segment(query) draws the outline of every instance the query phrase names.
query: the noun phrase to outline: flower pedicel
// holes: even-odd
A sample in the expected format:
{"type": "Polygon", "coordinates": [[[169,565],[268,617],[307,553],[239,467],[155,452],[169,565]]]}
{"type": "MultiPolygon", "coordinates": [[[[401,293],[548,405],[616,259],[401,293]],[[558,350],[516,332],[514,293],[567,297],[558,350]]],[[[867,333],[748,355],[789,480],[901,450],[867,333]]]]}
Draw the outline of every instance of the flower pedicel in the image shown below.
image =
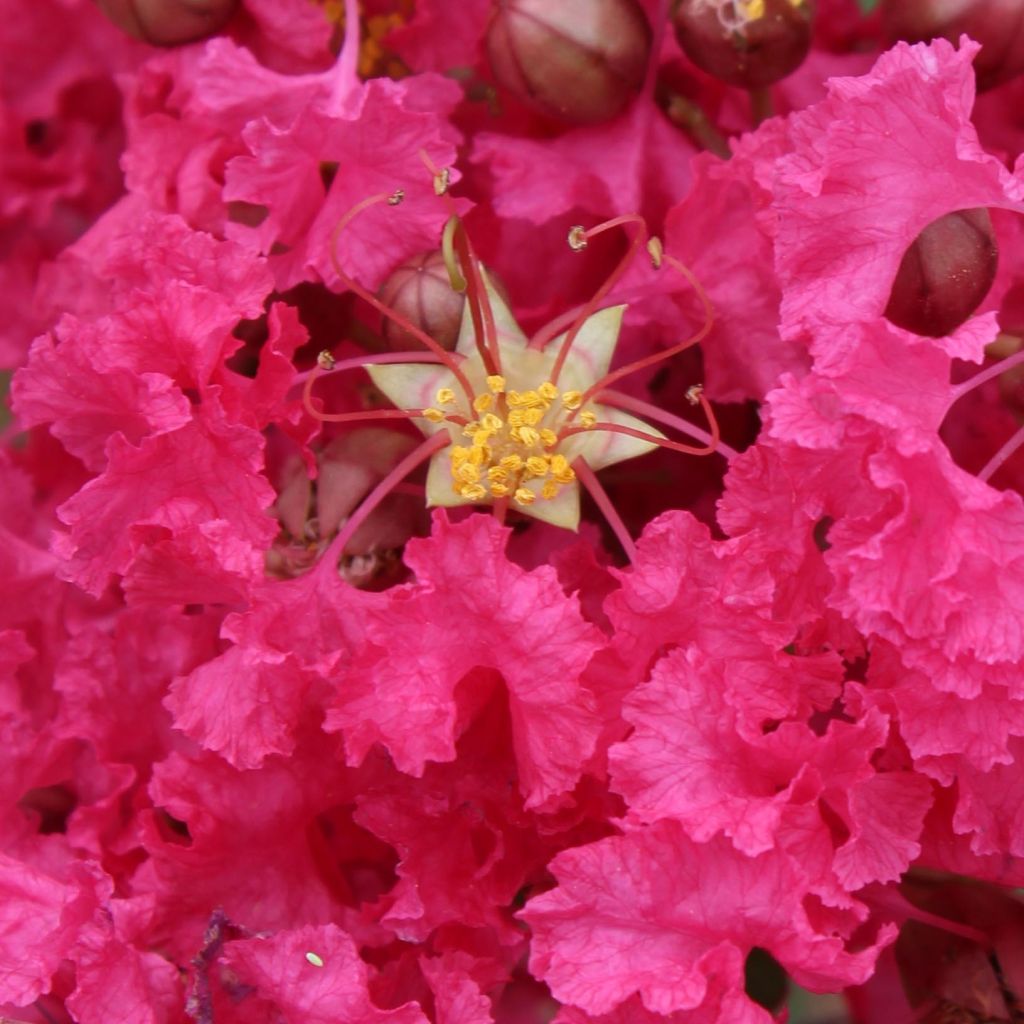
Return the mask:
{"type": "MultiPolygon", "coordinates": [[[[333,258],[334,269],[342,281],[405,332],[424,342],[426,352],[389,353],[337,362],[325,351],[305,383],[305,404],[313,416],[328,423],[412,418],[426,437],[368,496],[331,544],[339,553],[358,525],[400,481],[420,463],[429,460],[426,491],[429,506],[490,505],[501,519],[510,507],[530,517],[571,530],[579,528],[581,483],[590,493],[628,554],[633,552],[632,540],[594,472],[661,447],[699,456],[725,450],[713,412],[699,385],[687,391],[690,404],[701,406],[709,421],[710,433],[645,402],[611,389],[617,380],[668,359],[699,343],[711,329],[715,314],[702,287],[685,266],[664,252],[659,239],[649,237],[640,215],[622,215],[588,230],[578,225],[569,232],[569,244],[576,252],[585,249],[590,238],[617,226],[634,226],[630,247],[597,292],[572,318],[560,318],[528,340],[489,280],[459,217],[453,213],[443,233],[442,253],[454,291],[466,293],[466,304],[454,352],[351,279],[333,258]],[[655,270],[667,263],[685,277],[702,301],[705,322],[695,334],[663,351],[609,371],[626,306],[598,307],[645,242],[655,270]],[[396,409],[325,414],[312,407],[312,388],[321,375],[362,366],[396,409]],[[631,413],[638,413],[698,438],[700,447],[671,440],[631,413]]],[[[402,193],[372,196],[350,210],[335,229],[334,243],[350,220],[372,204],[399,205],[402,193]]],[[[446,176],[441,171],[434,176],[439,195],[447,192],[446,176]]]]}

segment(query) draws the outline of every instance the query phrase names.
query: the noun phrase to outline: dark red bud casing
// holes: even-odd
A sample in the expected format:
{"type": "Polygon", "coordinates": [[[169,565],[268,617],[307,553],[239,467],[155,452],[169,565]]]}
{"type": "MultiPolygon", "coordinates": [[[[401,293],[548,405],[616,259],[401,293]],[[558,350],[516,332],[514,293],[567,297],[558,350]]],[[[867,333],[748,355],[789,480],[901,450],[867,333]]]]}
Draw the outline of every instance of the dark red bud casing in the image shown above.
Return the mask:
{"type": "Polygon", "coordinates": [[[167,46],[183,44],[215,33],[229,20],[238,5],[238,0],[98,0],[101,10],[116,24],[129,34],[154,45],[167,46]]]}
{"type": "MultiPolygon", "coordinates": [[[[433,251],[412,257],[392,272],[378,290],[378,297],[387,305],[413,323],[449,351],[453,350],[458,338],[465,295],[453,290],[441,251],[433,251]]],[[[390,320],[386,318],[382,334],[392,351],[420,350],[422,342],[390,320]]]]}
{"type": "Polygon", "coordinates": [[[650,56],[651,30],[644,13],[635,0],[498,0],[486,37],[487,52],[497,82],[543,112],[573,123],[598,123],[616,116],[641,89],[650,56]]]}
{"type": "Polygon", "coordinates": [[[698,67],[727,84],[749,89],[763,88],[787,76],[801,64],[810,50],[812,6],[804,0],[682,0],[674,18],[676,36],[685,53],[698,67]]]}
{"type": "Polygon", "coordinates": [[[884,0],[882,11],[882,26],[890,42],[901,40],[916,42],[942,37],[957,45],[963,33],[983,45],[974,62],[978,88],[984,90],[1006,82],[1024,72],[1024,0],[884,0]]]}
{"type": "Polygon", "coordinates": [[[998,251],[990,218],[987,209],[979,208],[952,212],[929,224],[908,248],[901,261],[884,315],[897,326],[924,336],[940,337],[948,334],[966,320],[977,308],[990,288],[995,276],[998,262],[998,251]]]}

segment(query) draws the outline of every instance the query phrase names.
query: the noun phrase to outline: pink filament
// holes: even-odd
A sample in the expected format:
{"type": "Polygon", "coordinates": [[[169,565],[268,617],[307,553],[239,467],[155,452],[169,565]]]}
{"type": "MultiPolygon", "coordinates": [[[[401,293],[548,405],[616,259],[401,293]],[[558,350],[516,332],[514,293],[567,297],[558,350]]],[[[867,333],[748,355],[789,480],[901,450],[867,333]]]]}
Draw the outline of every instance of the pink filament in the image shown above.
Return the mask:
{"type": "Polygon", "coordinates": [[[709,333],[714,323],[714,309],[703,287],[690,270],[681,262],[665,253],[662,258],[679,273],[683,275],[693,288],[701,301],[705,315],[704,323],[697,333],[681,342],[662,351],[640,359],[608,373],[600,380],[594,383],[583,395],[582,402],[586,403],[595,393],[606,389],[614,383],[624,377],[675,356],[702,341],[709,333]]]}
{"type": "Polygon", "coordinates": [[[651,434],[620,424],[609,422],[597,422],[590,427],[570,427],[561,431],[559,435],[560,439],[568,438],[572,435],[597,431],[615,433],[636,438],[660,447],[687,454],[704,456],[714,452],[717,441],[714,432],[710,438],[710,443],[702,448],[698,448],[651,434]]]}
{"type": "Polygon", "coordinates": [[[572,465],[578,479],[591,496],[622,546],[630,562],[634,562],[636,555],[636,547],[623,521],[615,509],[608,495],[587,463],[581,458],[577,458],[572,465]]]}
{"type": "Polygon", "coordinates": [[[602,404],[632,412],[644,418],[654,420],[704,442],[705,445],[714,444],[714,451],[722,455],[728,460],[735,458],[740,453],[718,439],[716,443],[714,436],[691,422],[667,412],[652,404],[617,391],[603,391],[596,398],[602,404]]]}
{"type": "Polygon", "coordinates": [[[443,431],[427,439],[395,465],[389,472],[371,491],[349,518],[324,552],[315,571],[321,573],[337,573],[337,565],[345,546],[362,524],[384,499],[395,490],[407,475],[438,451],[449,443],[448,434],[443,431]]]}
{"type": "Polygon", "coordinates": [[[455,376],[470,403],[474,397],[472,386],[460,367],[458,361],[435,340],[405,317],[389,307],[342,270],[337,255],[337,246],[341,232],[356,215],[369,207],[389,200],[392,196],[382,193],[363,200],[348,211],[341,219],[332,233],[329,250],[331,265],[342,283],[399,326],[419,339],[455,376]]]}
{"type": "Polygon", "coordinates": [[[977,475],[981,481],[987,482],[1018,449],[1024,445],[1024,427],[1020,427],[989,461],[977,475]]]}
{"type": "Polygon", "coordinates": [[[467,297],[474,326],[474,331],[481,357],[489,374],[501,374],[501,360],[493,311],[482,280],[479,263],[462,222],[458,219],[454,242],[455,250],[467,281],[467,297]]]}
{"type": "MultiPolygon", "coordinates": [[[[601,301],[621,278],[639,247],[647,240],[647,232],[645,220],[639,214],[627,214],[612,219],[584,232],[584,237],[588,240],[614,227],[631,223],[636,224],[638,229],[631,240],[627,251],[597,291],[580,311],[565,338],[558,353],[551,372],[551,382],[556,383],[576,337],[585,322],[594,312],[601,301]]],[[[547,344],[549,339],[545,330],[536,336],[533,343],[539,348],[547,344]]]]}
{"type": "Polygon", "coordinates": [[[1024,362],[1024,347],[1021,350],[983,370],[961,383],[952,387],[950,400],[947,406],[947,410],[957,401],[966,394],[980,386],[1010,370],[1024,362]]]}
{"type": "MultiPolygon", "coordinates": [[[[497,341],[497,333],[492,309],[480,276],[480,264],[458,212],[457,206],[446,188],[441,197],[448,207],[450,216],[456,223],[454,244],[467,284],[467,297],[474,326],[474,334],[477,347],[488,373],[501,373],[500,350],[497,341]]],[[[424,149],[418,151],[420,160],[436,180],[441,173],[424,149]]]]}
{"type": "Polygon", "coordinates": [[[318,365],[296,376],[295,383],[303,383],[311,377],[318,379],[340,372],[364,367],[370,365],[418,363],[441,364],[432,353],[416,352],[400,352],[398,353],[382,353],[361,356],[334,362],[329,370],[323,370],[318,365]]]}

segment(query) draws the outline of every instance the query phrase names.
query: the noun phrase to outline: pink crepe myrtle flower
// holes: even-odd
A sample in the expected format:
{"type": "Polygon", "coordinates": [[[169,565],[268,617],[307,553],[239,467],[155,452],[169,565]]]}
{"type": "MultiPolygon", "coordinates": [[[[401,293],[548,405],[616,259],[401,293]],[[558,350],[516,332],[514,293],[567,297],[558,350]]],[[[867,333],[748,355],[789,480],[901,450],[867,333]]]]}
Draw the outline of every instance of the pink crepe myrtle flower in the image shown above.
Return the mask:
{"type": "Polygon", "coordinates": [[[773,851],[749,859],[721,839],[695,845],[676,823],[666,822],[562,853],[551,865],[560,886],[532,900],[522,914],[535,930],[530,967],[548,982],[557,998],[597,1015],[610,1011],[638,992],[645,1007],[662,1014],[699,1009],[706,998],[726,998],[752,1021],[769,1022],[767,1011],[756,1011],[742,993],[742,966],[746,954],[754,944],[769,950],[799,980],[812,984],[852,985],[869,977],[876,953],[895,938],[895,929],[886,926],[868,945],[854,952],[845,948],[848,938],[828,927],[820,931],[801,904],[807,881],[793,859],[773,851]],[[702,896],[714,892],[715,906],[710,907],[702,896]]]}
{"type": "Polygon", "coordinates": [[[367,985],[368,970],[350,936],[333,924],[279,933],[271,938],[257,937],[232,941],[225,946],[225,960],[243,986],[249,989],[244,1014],[251,1014],[262,1003],[268,1012],[273,1007],[287,1019],[301,1018],[314,1024],[328,1024],[341,1018],[357,1024],[426,1024],[427,1019],[415,1002],[390,1010],[380,1009],[373,1004],[367,985]]]}
{"type": "Polygon", "coordinates": [[[749,97],[694,68],[647,4],[654,49],[647,79],[628,107],[605,125],[559,126],[502,95],[490,106],[482,45],[492,7],[245,0],[221,34],[174,51],[149,52],[72,0],[45,0],[31,17],[91,26],[79,48],[51,31],[32,77],[15,60],[0,71],[2,129],[13,143],[0,183],[15,232],[61,226],[12,279],[29,281],[34,260],[61,252],[39,275],[27,358],[13,348],[15,426],[26,431],[0,460],[0,1017],[228,1024],[256,1019],[399,1021],[405,1024],[770,1024],[786,1010],[758,996],[746,970],[761,956],[800,984],[819,990],[934,979],[904,957],[889,959],[897,931],[941,927],[1019,984],[1019,949],[1000,931],[991,951],[979,931],[1014,914],[965,915],[954,885],[941,873],[926,900],[918,868],[1016,886],[1023,880],[1021,518],[1011,377],[1019,319],[1021,173],[982,146],[971,122],[973,45],[897,46],[870,68],[871,24],[821,0],[811,54],[776,91],[778,117],[751,126],[749,97]],[[939,338],[896,327],[886,315],[895,276],[922,228],[957,209],[990,209],[1001,264],[977,314],[939,338]],[[435,263],[463,311],[453,349],[375,290],[441,240],[435,263]],[[127,134],[122,144],[65,105],[93,75],[120,81],[127,134]],[[674,450],[724,455],[703,476],[656,460],[674,450]],[[67,132],[54,152],[38,152],[25,119],[44,117],[67,132]],[[950,420],[999,412],[999,431],[950,431],[950,420]],[[388,551],[395,573],[375,576],[352,561],[388,551]],[[390,320],[420,352],[381,336],[372,312],[390,320]]]}

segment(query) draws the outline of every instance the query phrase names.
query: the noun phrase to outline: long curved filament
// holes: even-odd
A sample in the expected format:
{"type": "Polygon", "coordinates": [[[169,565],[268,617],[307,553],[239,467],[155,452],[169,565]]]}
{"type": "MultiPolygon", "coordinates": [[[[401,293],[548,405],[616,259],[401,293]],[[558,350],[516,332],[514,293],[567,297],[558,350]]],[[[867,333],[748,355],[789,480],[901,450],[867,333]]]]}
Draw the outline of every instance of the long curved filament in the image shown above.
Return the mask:
{"type": "MultiPolygon", "coordinates": [[[[666,411],[653,404],[614,390],[600,392],[597,397],[598,403],[634,413],[645,419],[653,420],[691,436],[707,445],[712,444],[715,436],[693,423],[666,411]]],[[[714,447],[714,451],[729,460],[737,457],[739,453],[719,439],[714,447]]]]}
{"type": "Polygon", "coordinates": [[[502,373],[500,352],[494,315],[480,272],[480,263],[461,219],[455,216],[451,238],[453,251],[463,273],[466,287],[466,299],[469,304],[477,347],[488,374],[498,374],[502,373]]]}
{"type": "Polygon", "coordinates": [[[712,454],[716,450],[717,442],[717,431],[712,431],[708,445],[699,448],[652,434],[621,424],[600,420],[589,427],[569,427],[558,433],[561,440],[577,434],[598,431],[618,434],[635,438],[666,449],[686,454],[701,456],[712,454]]]}
{"type": "Polygon", "coordinates": [[[961,383],[952,387],[949,401],[946,408],[947,413],[952,405],[967,393],[1010,370],[1024,362],[1024,346],[1020,350],[985,369],[980,371],[961,383]]]}
{"type": "Polygon", "coordinates": [[[314,571],[323,574],[336,573],[338,563],[345,546],[365,520],[404,479],[413,470],[450,442],[447,432],[443,431],[427,439],[395,465],[392,469],[370,492],[348,519],[325,551],[314,571]]]}
{"type": "MultiPolygon", "coordinates": [[[[428,353],[415,353],[410,360],[408,353],[388,353],[378,355],[333,362],[326,368],[316,365],[306,376],[302,391],[302,401],[305,411],[313,418],[321,422],[337,423],[418,418],[423,417],[424,410],[385,409],[363,410],[334,414],[323,413],[314,406],[312,400],[312,390],[317,381],[328,375],[354,368],[363,368],[368,365],[399,362],[418,362],[437,363],[428,353]]],[[[459,418],[448,416],[449,421],[459,418]]]]}
{"type": "Polygon", "coordinates": [[[631,374],[673,357],[701,342],[711,332],[715,319],[713,306],[705,290],[696,277],[682,262],[667,254],[663,254],[661,258],[683,276],[695,291],[703,307],[705,318],[703,325],[696,333],[683,341],[666,349],[635,361],[608,373],[584,392],[581,402],[584,404],[597,393],[608,388],[617,381],[631,374]]]}
{"type": "Polygon", "coordinates": [[[636,546],[625,524],[593,471],[581,456],[571,464],[581,485],[588,491],[623,548],[630,562],[635,560],[636,546]]]}
{"type": "Polygon", "coordinates": [[[501,359],[493,313],[480,272],[480,263],[464,226],[456,205],[448,190],[448,171],[436,166],[426,151],[422,149],[417,153],[421,161],[433,177],[435,191],[448,207],[449,215],[442,237],[442,250],[453,288],[457,291],[465,290],[473,323],[475,343],[488,374],[501,374],[501,359]]]}
{"type": "Polygon", "coordinates": [[[1020,427],[988,462],[976,476],[980,481],[987,482],[1018,449],[1024,446],[1024,427],[1020,427]]]}
{"type": "Polygon", "coordinates": [[[336,253],[340,234],[353,218],[368,207],[382,203],[394,204],[396,195],[382,193],[366,198],[354,206],[342,217],[332,232],[329,248],[329,256],[332,267],[343,284],[400,327],[417,338],[450,370],[471,403],[474,397],[472,386],[460,367],[458,361],[435,340],[405,317],[388,306],[357,282],[342,269],[336,253]]]}
{"type": "MultiPolygon", "coordinates": [[[[637,230],[631,239],[627,251],[589,301],[583,306],[569,330],[559,350],[552,368],[550,380],[556,383],[576,337],[586,320],[593,314],[602,300],[625,273],[635,254],[647,238],[646,221],[638,214],[627,214],[612,219],[585,231],[570,233],[570,239],[575,249],[583,249],[588,240],[619,225],[636,224],[637,230]]],[[[538,348],[544,347],[550,339],[547,328],[534,337],[530,344],[538,348]]]]}

